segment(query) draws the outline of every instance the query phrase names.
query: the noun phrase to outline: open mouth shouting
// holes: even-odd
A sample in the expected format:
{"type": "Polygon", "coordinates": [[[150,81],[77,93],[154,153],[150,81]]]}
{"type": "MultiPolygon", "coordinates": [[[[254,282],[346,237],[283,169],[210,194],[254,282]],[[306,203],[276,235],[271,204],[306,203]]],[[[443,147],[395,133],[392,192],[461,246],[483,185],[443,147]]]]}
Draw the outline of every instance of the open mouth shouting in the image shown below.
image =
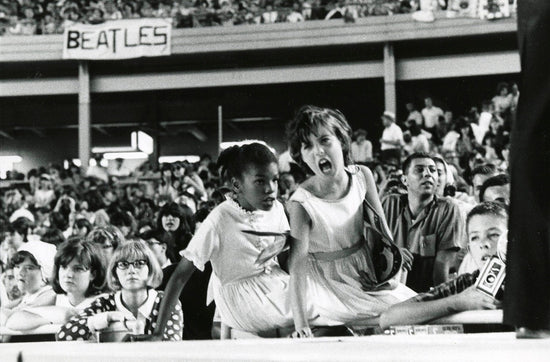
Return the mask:
{"type": "Polygon", "coordinates": [[[318,162],[318,166],[320,170],[323,174],[329,174],[331,171],[333,167],[332,163],[327,159],[322,159],[318,162]]]}

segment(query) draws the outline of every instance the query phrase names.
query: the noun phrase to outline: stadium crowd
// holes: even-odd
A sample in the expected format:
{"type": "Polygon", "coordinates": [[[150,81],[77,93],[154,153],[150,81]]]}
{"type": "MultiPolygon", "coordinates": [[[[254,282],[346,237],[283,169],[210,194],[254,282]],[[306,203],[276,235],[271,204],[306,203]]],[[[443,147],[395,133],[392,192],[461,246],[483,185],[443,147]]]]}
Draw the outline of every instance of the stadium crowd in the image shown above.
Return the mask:
{"type": "MultiPolygon", "coordinates": [[[[414,0],[194,0],[141,0],[135,1],[113,0],[1,0],[0,5],[0,35],[16,35],[57,34],[62,33],[65,27],[75,23],[97,24],[110,20],[144,18],[172,18],[173,28],[179,28],[289,22],[293,23],[312,20],[322,20],[341,19],[352,22],[361,17],[411,13],[419,9],[420,1],[414,0]]],[[[448,9],[450,1],[434,1],[426,0],[432,10],[448,9]]],[[[462,6],[455,1],[456,11],[462,6]]]]}
{"type": "Polygon", "coordinates": [[[288,125],[289,149],[277,157],[259,142],[226,149],[216,161],[205,153],[198,162],[164,163],[154,170],[148,162],[132,171],[120,160],[108,168],[101,166],[101,154],[85,175],[74,163],[65,169],[55,164],[36,168],[25,174],[10,172],[0,195],[1,326],[10,330],[29,331],[49,323],[62,326],[56,337],[61,340],[88,339],[115,322],[138,334],[156,334],[166,340],[219,338],[227,327],[268,336],[268,330],[289,328],[295,337],[318,335],[326,325],[352,325],[357,321],[378,321],[383,326],[424,322],[453,311],[497,308],[499,303],[470,288],[487,258],[505,250],[510,181],[508,174],[509,134],[519,95],[516,85],[499,83],[496,96],[461,116],[435,106],[429,97],[419,111],[413,103],[407,104],[408,114],[400,121],[388,110],[380,116],[385,128],[374,152],[366,130],[351,130],[341,112],[311,106],[303,108],[288,125]],[[392,239],[408,275],[395,285],[379,278],[380,273],[364,261],[361,224],[367,214],[380,221],[378,231],[392,239]],[[354,220],[342,231],[330,223],[345,216],[354,220]],[[359,207],[365,198],[370,212],[359,207]]]}

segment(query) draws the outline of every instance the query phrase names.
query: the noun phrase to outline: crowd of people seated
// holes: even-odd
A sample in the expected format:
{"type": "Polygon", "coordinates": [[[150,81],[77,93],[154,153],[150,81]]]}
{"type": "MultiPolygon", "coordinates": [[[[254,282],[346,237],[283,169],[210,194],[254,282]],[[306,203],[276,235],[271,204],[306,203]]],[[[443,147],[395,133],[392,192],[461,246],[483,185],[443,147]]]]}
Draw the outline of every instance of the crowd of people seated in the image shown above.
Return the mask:
{"type": "MultiPolygon", "coordinates": [[[[410,13],[419,9],[420,2],[415,0],[194,0],[140,0],[136,1],[116,0],[1,0],[0,5],[0,35],[62,34],[65,27],[75,23],[98,24],[108,20],[146,18],[172,18],[173,28],[179,28],[289,22],[293,23],[312,20],[342,19],[353,22],[357,18],[361,17],[410,13]]],[[[434,9],[447,9],[449,1],[435,1],[430,7],[434,9]]]]}
{"type": "Polygon", "coordinates": [[[311,106],[303,108],[288,125],[289,149],[277,157],[260,142],[228,149],[215,161],[205,153],[197,164],[185,161],[162,164],[155,170],[148,161],[135,170],[128,169],[120,159],[108,168],[101,166],[100,158],[84,173],[73,163],[66,169],[55,164],[30,170],[26,175],[11,171],[0,192],[1,327],[16,331],[29,331],[46,324],[59,324],[58,340],[91,339],[96,332],[118,322],[135,333],[154,335],[163,340],[207,339],[224,335],[224,326],[272,337],[266,330],[273,326],[279,336],[289,327],[298,338],[314,335],[324,326],[351,325],[357,321],[389,325],[424,322],[452,311],[497,308],[500,303],[471,288],[485,261],[505,249],[510,183],[508,172],[509,133],[519,95],[516,86],[500,83],[495,98],[459,117],[439,107],[429,97],[419,112],[414,104],[406,105],[409,112],[400,122],[388,110],[380,117],[385,127],[375,151],[366,131],[358,129],[353,132],[340,112],[311,106]],[[395,284],[383,279],[364,244],[362,222],[369,214],[377,221],[376,230],[398,248],[403,272],[395,275],[395,284]],[[364,199],[370,211],[357,211],[364,199]],[[348,216],[351,222],[337,223],[348,216]],[[347,245],[337,244],[341,237],[347,245]]]}

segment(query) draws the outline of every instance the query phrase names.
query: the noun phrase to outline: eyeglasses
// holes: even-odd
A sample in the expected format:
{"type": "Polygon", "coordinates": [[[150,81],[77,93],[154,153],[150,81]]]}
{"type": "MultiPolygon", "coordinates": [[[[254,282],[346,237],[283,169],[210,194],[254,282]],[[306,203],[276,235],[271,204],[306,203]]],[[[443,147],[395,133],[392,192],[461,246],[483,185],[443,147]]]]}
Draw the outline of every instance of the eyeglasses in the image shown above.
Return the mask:
{"type": "Polygon", "coordinates": [[[14,268],[14,270],[18,270],[28,272],[41,269],[40,268],[40,266],[32,265],[15,265],[14,268]]]}
{"type": "Polygon", "coordinates": [[[121,270],[127,270],[130,266],[131,265],[136,269],[141,269],[146,266],[148,265],[148,264],[147,260],[137,260],[132,262],[126,261],[119,261],[116,263],[116,267],[121,270]]]}

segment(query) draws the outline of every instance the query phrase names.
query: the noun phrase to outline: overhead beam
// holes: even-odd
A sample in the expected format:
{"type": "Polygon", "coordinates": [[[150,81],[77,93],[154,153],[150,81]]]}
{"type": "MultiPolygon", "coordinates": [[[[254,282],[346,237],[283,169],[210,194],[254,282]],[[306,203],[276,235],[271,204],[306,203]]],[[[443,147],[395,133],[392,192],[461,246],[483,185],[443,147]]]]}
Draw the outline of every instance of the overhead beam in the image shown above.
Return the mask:
{"type": "MultiPolygon", "coordinates": [[[[317,81],[384,78],[384,65],[382,61],[322,64],[246,69],[221,69],[193,72],[182,72],[97,76],[90,81],[91,92],[99,93],[162,90],[264,84],[278,84],[317,81]]],[[[503,51],[489,53],[455,54],[427,58],[395,59],[396,72],[395,77],[397,81],[459,77],[516,73],[520,72],[519,56],[517,51],[503,51]]],[[[35,79],[0,81],[0,97],[64,94],[78,94],[78,79],[35,79]]]]}
{"type": "Polygon", "coordinates": [[[470,76],[497,75],[502,74],[518,73],[521,71],[519,53],[516,51],[504,51],[500,52],[450,55],[408,59],[396,59],[396,79],[400,81],[447,78],[470,76]]]}
{"type": "Polygon", "coordinates": [[[381,61],[370,61],[343,63],[317,64],[241,69],[218,69],[189,72],[176,72],[126,75],[106,75],[94,77],[92,85],[92,92],[102,93],[107,92],[123,92],[143,90],[160,90],[217,87],[226,86],[259,85],[264,84],[282,84],[302,82],[378,78],[383,77],[383,65],[381,61]]]}

